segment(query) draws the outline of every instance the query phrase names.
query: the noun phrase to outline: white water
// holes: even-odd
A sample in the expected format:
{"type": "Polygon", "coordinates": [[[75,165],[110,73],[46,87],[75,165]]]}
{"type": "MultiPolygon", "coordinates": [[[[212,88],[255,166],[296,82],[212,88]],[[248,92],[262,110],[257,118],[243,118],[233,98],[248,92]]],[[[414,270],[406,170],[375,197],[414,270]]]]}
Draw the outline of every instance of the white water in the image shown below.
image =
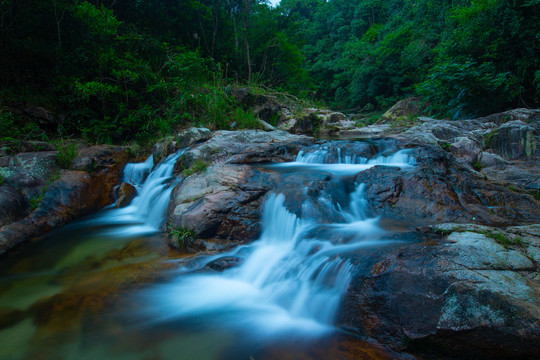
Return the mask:
{"type": "Polygon", "coordinates": [[[348,155],[344,154],[338,149],[336,159],[325,147],[311,152],[300,151],[298,155],[296,161],[280,164],[276,164],[275,167],[287,168],[292,168],[296,170],[306,170],[327,172],[335,175],[342,176],[353,175],[359,172],[364,171],[378,165],[383,165],[404,168],[409,168],[416,162],[408,154],[408,150],[401,150],[389,156],[381,155],[371,159],[355,155],[348,155]]]}
{"type": "Polygon", "coordinates": [[[127,207],[109,210],[101,213],[99,217],[89,221],[89,223],[98,225],[133,224],[128,227],[123,227],[113,230],[108,230],[104,233],[111,235],[126,236],[130,236],[156,233],[164,222],[166,210],[170,200],[171,193],[174,187],[171,181],[175,163],[182,154],[183,150],[169,156],[152,170],[154,164],[152,154],[144,163],[131,163],[127,165],[124,170],[123,181],[132,185],[137,189],[137,195],[127,207]]]}
{"type": "MultiPolygon", "coordinates": [[[[331,329],[341,297],[347,289],[354,272],[353,264],[343,255],[362,247],[382,246],[390,242],[384,239],[385,232],[378,226],[378,218],[368,216],[368,204],[364,197],[364,185],[360,184],[348,197],[348,203],[341,205],[332,200],[332,194],[322,193],[319,198],[305,200],[302,204],[300,217],[287,210],[285,195],[278,193],[271,194],[265,199],[262,221],[263,232],[259,240],[250,245],[223,255],[244,257],[242,265],[217,274],[180,275],[174,283],[159,286],[145,295],[154,306],[150,309],[148,315],[157,322],[166,321],[191,321],[211,327],[235,328],[246,332],[248,336],[263,337],[283,336],[287,334],[318,335],[331,329]],[[319,224],[311,214],[315,213],[313,201],[328,212],[339,214],[344,221],[332,224],[319,224]],[[326,231],[330,236],[318,236],[317,230],[326,231]]],[[[337,176],[345,173],[355,173],[376,165],[408,167],[414,163],[403,150],[393,155],[370,160],[357,158],[345,159],[346,163],[326,164],[324,150],[314,154],[300,154],[296,162],[274,165],[281,168],[303,164],[321,168],[337,176]]],[[[306,193],[305,189],[299,187],[298,191],[306,193]]]]}

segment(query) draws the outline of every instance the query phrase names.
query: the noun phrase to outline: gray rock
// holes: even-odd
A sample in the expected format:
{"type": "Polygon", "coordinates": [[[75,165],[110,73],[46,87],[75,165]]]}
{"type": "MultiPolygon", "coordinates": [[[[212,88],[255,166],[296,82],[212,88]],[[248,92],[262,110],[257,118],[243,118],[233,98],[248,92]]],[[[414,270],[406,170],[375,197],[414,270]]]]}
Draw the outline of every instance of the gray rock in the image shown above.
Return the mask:
{"type": "Polygon", "coordinates": [[[540,137],[538,131],[532,126],[520,120],[516,120],[505,123],[499,127],[492,137],[489,146],[493,151],[493,152],[509,160],[523,160],[540,159],[540,145],[539,147],[540,137]]]}

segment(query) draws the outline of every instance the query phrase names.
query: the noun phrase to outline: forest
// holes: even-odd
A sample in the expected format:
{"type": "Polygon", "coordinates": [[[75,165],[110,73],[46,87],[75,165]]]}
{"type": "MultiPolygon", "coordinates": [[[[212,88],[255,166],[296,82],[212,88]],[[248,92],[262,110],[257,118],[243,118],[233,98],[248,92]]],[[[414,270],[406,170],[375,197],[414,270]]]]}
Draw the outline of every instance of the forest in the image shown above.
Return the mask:
{"type": "Polygon", "coordinates": [[[417,95],[423,101],[426,115],[442,118],[461,119],[522,107],[540,107],[540,0],[283,0],[275,7],[263,0],[1,0],[0,6],[0,140],[21,139],[51,140],[56,138],[79,137],[97,143],[148,142],[175,129],[192,125],[226,130],[234,121],[241,127],[253,127],[253,115],[238,105],[229,94],[232,88],[249,86],[253,91],[286,93],[349,114],[383,111],[400,99],[417,95]],[[45,110],[46,116],[31,116],[36,107],[45,110]]]}

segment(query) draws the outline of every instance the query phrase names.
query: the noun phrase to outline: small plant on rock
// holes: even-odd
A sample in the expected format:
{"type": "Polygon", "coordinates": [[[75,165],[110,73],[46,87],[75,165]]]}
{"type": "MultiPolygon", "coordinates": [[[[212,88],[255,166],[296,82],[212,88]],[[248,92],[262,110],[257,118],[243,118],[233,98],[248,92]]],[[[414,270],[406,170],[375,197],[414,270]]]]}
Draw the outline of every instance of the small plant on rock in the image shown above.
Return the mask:
{"type": "Polygon", "coordinates": [[[183,172],[184,177],[187,177],[193,174],[198,173],[205,171],[208,166],[208,163],[201,159],[197,159],[192,165],[192,166],[187,169],[186,168],[183,172]]]}
{"type": "Polygon", "coordinates": [[[181,249],[186,249],[189,244],[195,239],[195,232],[192,230],[186,227],[174,228],[173,226],[169,226],[169,230],[168,235],[173,241],[176,246],[181,249]]]}
{"type": "Polygon", "coordinates": [[[60,143],[57,148],[58,149],[58,153],[56,156],[59,166],[64,169],[70,169],[72,161],[77,157],[78,153],[77,148],[75,144],[70,144],[60,143]]]}

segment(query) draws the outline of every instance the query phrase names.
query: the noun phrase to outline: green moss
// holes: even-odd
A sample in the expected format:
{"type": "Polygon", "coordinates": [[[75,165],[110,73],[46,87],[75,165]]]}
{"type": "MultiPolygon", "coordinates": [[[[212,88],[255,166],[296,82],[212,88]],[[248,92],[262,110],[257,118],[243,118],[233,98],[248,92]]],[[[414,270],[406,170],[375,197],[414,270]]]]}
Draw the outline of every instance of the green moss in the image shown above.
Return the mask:
{"type": "Polygon", "coordinates": [[[208,166],[208,163],[201,159],[197,159],[189,168],[184,170],[183,173],[184,177],[187,177],[193,174],[198,173],[205,171],[208,166]]]}
{"type": "Polygon", "coordinates": [[[496,242],[501,245],[506,249],[508,250],[510,246],[523,246],[523,243],[522,238],[518,237],[514,239],[512,239],[499,232],[491,232],[487,231],[482,233],[484,234],[484,235],[492,239],[496,242]]]}

